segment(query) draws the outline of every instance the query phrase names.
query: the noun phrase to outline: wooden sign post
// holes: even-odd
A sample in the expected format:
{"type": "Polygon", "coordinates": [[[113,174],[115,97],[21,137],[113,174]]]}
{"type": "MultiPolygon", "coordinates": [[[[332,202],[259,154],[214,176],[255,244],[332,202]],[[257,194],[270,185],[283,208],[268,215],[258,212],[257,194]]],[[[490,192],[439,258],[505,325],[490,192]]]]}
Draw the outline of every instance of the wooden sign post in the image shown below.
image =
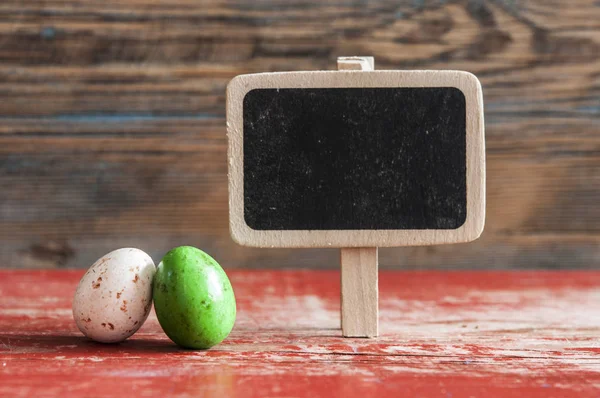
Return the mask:
{"type": "MultiPolygon", "coordinates": [[[[344,337],[378,337],[378,247],[372,248],[342,248],[340,257],[341,269],[341,324],[344,337]]],[[[339,70],[374,71],[374,57],[340,57],[337,62],[339,70]]]]}
{"type": "Polygon", "coordinates": [[[227,87],[227,109],[230,227],[232,238],[240,244],[257,247],[341,247],[342,332],[345,337],[373,337],[378,335],[378,289],[377,285],[378,247],[408,246],[466,242],[476,239],[483,230],[485,214],[485,154],[482,93],[479,81],[471,73],[456,71],[374,71],[373,57],[346,57],[338,59],[338,71],[320,71],[250,74],[235,77],[227,87]]]}

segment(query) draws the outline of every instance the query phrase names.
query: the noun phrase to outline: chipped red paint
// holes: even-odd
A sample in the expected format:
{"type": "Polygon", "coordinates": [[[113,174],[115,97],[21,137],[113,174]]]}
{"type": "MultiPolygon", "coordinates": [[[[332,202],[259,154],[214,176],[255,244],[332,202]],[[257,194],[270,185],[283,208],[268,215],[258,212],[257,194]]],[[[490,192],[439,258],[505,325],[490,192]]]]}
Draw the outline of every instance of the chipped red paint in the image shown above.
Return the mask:
{"type": "Polygon", "coordinates": [[[315,397],[417,396],[432,397],[595,397],[600,396],[600,272],[380,272],[380,339],[343,339],[339,327],[339,273],[315,271],[233,271],[229,273],[238,299],[238,321],[230,337],[209,351],[191,351],[178,348],[166,338],[153,314],[135,336],[119,345],[96,344],[82,336],[71,317],[71,301],[82,271],[0,271],[0,397],[87,396],[187,396],[232,397],[298,396],[315,397]]]}

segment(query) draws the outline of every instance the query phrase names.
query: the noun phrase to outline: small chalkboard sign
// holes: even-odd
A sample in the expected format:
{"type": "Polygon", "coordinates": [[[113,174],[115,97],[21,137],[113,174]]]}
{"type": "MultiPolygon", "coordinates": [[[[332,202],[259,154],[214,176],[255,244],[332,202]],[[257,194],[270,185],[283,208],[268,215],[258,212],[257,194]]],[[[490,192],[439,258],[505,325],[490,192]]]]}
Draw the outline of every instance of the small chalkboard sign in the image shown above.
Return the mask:
{"type": "MultiPolygon", "coordinates": [[[[272,73],[244,75],[234,78],[227,88],[227,115],[229,147],[230,228],[233,239],[240,244],[259,247],[319,247],[368,248],[466,242],[477,238],[483,230],[485,207],[485,160],[482,92],[478,79],[470,73],[453,71],[370,71],[369,58],[356,58],[339,71],[272,73]]],[[[376,261],[377,252],[364,254],[376,261]]]]}

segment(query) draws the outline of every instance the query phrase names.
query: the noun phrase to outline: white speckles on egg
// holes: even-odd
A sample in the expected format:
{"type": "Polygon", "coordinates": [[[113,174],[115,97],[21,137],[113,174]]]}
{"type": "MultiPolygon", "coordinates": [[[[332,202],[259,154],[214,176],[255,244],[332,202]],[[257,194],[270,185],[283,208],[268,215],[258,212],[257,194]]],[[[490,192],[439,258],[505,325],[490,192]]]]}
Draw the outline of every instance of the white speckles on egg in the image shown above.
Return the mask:
{"type": "Polygon", "coordinates": [[[123,248],[108,253],[93,264],[79,282],[73,301],[73,314],[76,324],[83,334],[92,339],[100,342],[111,343],[123,341],[135,333],[142,325],[148,316],[152,306],[152,282],[156,268],[151,258],[143,251],[133,248],[123,248]]]}

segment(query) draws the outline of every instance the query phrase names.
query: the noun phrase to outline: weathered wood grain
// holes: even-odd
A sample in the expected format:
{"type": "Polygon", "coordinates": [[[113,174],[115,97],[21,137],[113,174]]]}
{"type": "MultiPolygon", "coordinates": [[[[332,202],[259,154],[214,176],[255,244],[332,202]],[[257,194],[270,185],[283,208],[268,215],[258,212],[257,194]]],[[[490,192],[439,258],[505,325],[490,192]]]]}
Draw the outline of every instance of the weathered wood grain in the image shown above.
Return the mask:
{"type": "Polygon", "coordinates": [[[261,250],[236,247],[227,230],[226,153],[224,107],[226,83],[236,74],[265,71],[335,69],[337,55],[373,55],[379,69],[464,69],[479,75],[484,91],[487,149],[487,222],[483,237],[474,243],[444,247],[380,250],[381,267],[442,268],[600,267],[600,21],[600,8],[595,0],[554,1],[538,0],[390,1],[252,1],[135,0],[93,2],[77,0],[3,0],[0,5],[0,265],[6,267],[86,267],[105,252],[121,246],[136,245],[158,258],[173,246],[186,243],[202,247],[224,263],[244,267],[337,267],[338,261],[335,250],[261,250]]]}
{"type": "Polygon", "coordinates": [[[80,333],[72,318],[71,299],[82,271],[0,271],[0,397],[150,396],[268,397],[381,397],[412,396],[435,397],[597,397],[600,387],[600,351],[597,340],[600,329],[600,272],[382,272],[380,280],[381,337],[374,339],[342,339],[339,314],[339,271],[228,271],[238,302],[238,316],[231,336],[208,351],[181,350],[165,336],[153,312],[137,334],[122,344],[110,345],[91,342],[80,333]]]}

